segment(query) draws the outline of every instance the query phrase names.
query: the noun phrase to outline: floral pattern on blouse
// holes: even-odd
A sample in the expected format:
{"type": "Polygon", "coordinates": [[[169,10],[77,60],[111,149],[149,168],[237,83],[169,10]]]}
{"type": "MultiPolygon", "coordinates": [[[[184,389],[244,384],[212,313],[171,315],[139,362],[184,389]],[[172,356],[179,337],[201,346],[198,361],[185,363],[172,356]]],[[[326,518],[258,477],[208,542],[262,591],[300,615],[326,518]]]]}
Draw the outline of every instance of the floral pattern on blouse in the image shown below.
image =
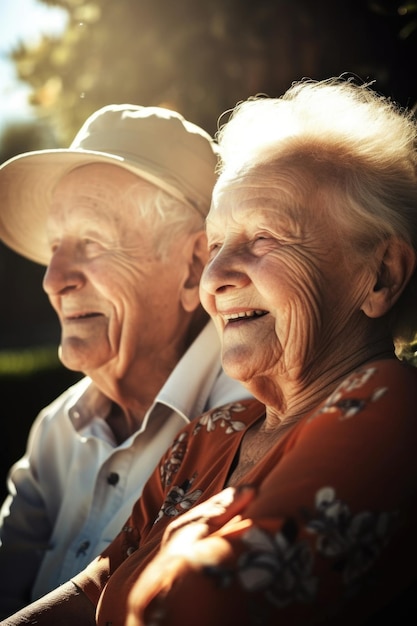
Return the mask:
{"type": "Polygon", "coordinates": [[[138,549],[139,545],[139,534],[136,528],[129,524],[127,524],[122,528],[123,538],[123,542],[121,548],[122,553],[123,557],[129,556],[138,549]]]}
{"type": "Polygon", "coordinates": [[[349,397],[345,395],[362,388],[377,372],[376,367],[365,367],[358,370],[341,383],[318,410],[308,418],[308,422],[322,414],[336,411],[340,413],[339,420],[343,420],[351,418],[366,408],[367,404],[375,402],[381,398],[387,391],[387,387],[376,387],[372,393],[365,398],[357,397],[349,397]]]}
{"type": "Polygon", "coordinates": [[[193,491],[190,491],[194,478],[193,476],[190,480],[185,480],[181,486],[173,486],[168,493],[164,502],[156,518],[154,523],[157,523],[164,515],[170,517],[175,517],[192,507],[202,494],[202,490],[198,489],[193,491]]]}
{"type": "Polygon", "coordinates": [[[336,498],[334,488],[325,487],[316,492],[316,511],[307,522],[307,531],[316,535],[315,549],[308,541],[299,539],[300,529],[298,522],[293,519],[287,520],[279,531],[274,534],[256,526],[252,527],[242,535],[241,539],[246,548],[239,558],[234,572],[221,567],[208,567],[204,569],[207,575],[215,577],[220,586],[228,587],[234,579],[247,592],[261,592],[263,598],[276,607],[283,607],[293,603],[308,603],[314,600],[319,590],[319,580],[314,575],[315,558],[333,559],[332,568],[340,573],[342,582],[347,596],[357,591],[364,575],[374,563],[396,528],[397,513],[373,513],[365,511],[352,515],[347,505],[336,498]]]}
{"type": "Polygon", "coordinates": [[[169,453],[169,457],[160,467],[160,475],[162,484],[166,487],[171,486],[173,478],[179,469],[186,453],[188,438],[187,433],[181,433],[174,441],[169,453]]]}
{"type": "Polygon", "coordinates": [[[225,433],[229,434],[243,430],[247,426],[244,422],[233,419],[232,414],[241,412],[246,410],[246,406],[240,403],[230,403],[219,408],[214,409],[204,414],[195,422],[196,424],[193,433],[195,436],[205,426],[208,433],[215,430],[217,426],[225,429],[225,433]]]}
{"type": "MultiPolygon", "coordinates": [[[[245,411],[247,407],[240,403],[230,403],[219,408],[210,410],[197,419],[192,435],[197,435],[205,427],[208,432],[212,432],[218,427],[224,428],[226,434],[232,434],[242,430],[247,426],[244,422],[233,419],[233,414],[245,411]]],[[[190,479],[186,480],[183,484],[171,487],[162,506],[155,520],[155,524],[164,516],[175,517],[192,507],[202,494],[202,490],[190,491],[192,485],[196,475],[193,475],[190,479]]],[[[171,486],[174,476],[178,471],[185,456],[187,447],[188,439],[187,433],[181,433],[175,440],[172,446],[167,459],[160,468],[161,481],[167,487],[171,486]]]]}
{"type": "Polygon", "coordinates": [[[267,600],[276,606],[283,607],[293,601],[306,602],[312,599],[315,595],[317,587],[317,582],[312,573],[313,563],[313,556],[306,542],[294,542],[294,534],[296,527],[293,521],[289,521],[280,532],[273,535],[257,527],[250,529],[243,537],[243,541],[249,550],[241,556],[238,565],[238,578],[241,586],[248,591],[263,591],[267,600]]]}
{"type": "Polygon", "coordinates": [[[394,512],[375,513],[368,511],[363,511],[355,515],[352,514],[347,504],[336,498],[335,490],[330,487],[320,489],[316,496],[316,509],[319,515],[310,521],[306,527],[317,535],[317,551],[325,557],[335,559],[335,567],[342,572],[344,586],[354,592],[353,587],[372,566],[387,543],[397,525],[398,515],[394,512]]]}

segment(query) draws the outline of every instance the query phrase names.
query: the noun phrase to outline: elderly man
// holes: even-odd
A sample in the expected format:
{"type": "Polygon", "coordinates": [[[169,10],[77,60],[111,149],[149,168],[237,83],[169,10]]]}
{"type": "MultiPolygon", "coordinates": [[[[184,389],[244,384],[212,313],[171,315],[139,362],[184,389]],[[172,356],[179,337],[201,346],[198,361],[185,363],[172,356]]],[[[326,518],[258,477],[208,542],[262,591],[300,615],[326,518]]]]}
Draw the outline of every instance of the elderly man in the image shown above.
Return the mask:
{"type": "Polygon", "coordinates": [[[178,114],[162,108],[112,104],[99,110],[85,122],[69,149],[40,151],[23,154],[4,163],[0,169],[0,238],[17,253],[46,266],[43,286],[61,323],[60,359],[66,367],[86,375],[41,412],[31,430],[25,455],[9,470],[9,495],[1,509],[0,588],[1,615],[6,616],[76,574],[109,544],[125,521],[150,474],[180,428],[206,409],[247,397],[248,393],[221,370],[219,337],[199,302],[199,279],[208,255],[204,227],[215,179],[216,145],[207,133],[178,114]]]}

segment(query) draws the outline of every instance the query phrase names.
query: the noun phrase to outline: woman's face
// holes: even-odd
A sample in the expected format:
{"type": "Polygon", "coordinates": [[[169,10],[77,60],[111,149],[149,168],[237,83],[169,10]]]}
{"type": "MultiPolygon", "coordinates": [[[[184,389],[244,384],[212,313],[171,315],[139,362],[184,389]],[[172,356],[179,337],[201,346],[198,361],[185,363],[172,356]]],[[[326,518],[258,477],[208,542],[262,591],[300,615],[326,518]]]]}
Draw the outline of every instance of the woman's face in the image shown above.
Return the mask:
{"type": "Polygon", "coordinates": [[[222,341],[223,366],[229,375],[244,382],[269,379],[276,381],[278,375],[296,383],[315,375],[316,364],[329,356],[332,350],[339,350],[344,338],[354,331],[363,315],[359,309],[370,283],[370,275],[363,263],[352,261],[352,249],[347,237],[340,237],[333,219],[321,205],[318,194],[307,194],[303,189],[303,181],[296,171],[282,170],[272,178],[263,176],[265,169],[259,166],[249,172],[229,180],[221,177],[216,186],[207,222],[209,260],[202,277],[200,294],[203,305],[214,320],[222,341]]]}

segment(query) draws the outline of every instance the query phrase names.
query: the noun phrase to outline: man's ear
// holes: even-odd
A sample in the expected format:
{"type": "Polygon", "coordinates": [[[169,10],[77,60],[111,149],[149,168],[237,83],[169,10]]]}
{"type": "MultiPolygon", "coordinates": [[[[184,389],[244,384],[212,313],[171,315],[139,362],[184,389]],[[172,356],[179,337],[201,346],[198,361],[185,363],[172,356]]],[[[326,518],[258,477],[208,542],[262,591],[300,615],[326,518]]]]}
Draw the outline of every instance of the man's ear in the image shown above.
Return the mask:
{"type": "Polygon", "coordinates": [[[381,317],[388,312],[399,298],[413,273],[416,266],[416,254],[413,248],[402,240],[396,237],[390,237],[389,239],[381,243],[376,252],[379,262],[376,269],[374,282],[361,308],[368,317],[374,318],[381,317]]]}
{"type": "Polygon", "coordinates": [[[191,235],[187,241],[183,251],[186,256],[187,266],[187,274],[184,281],[181,293],[181,302],[185,311],[192,312],[200,305],[199,289],[199,285],[203,269],[208,259],[208,250],[206,232],[200,231],[191,235]]]}

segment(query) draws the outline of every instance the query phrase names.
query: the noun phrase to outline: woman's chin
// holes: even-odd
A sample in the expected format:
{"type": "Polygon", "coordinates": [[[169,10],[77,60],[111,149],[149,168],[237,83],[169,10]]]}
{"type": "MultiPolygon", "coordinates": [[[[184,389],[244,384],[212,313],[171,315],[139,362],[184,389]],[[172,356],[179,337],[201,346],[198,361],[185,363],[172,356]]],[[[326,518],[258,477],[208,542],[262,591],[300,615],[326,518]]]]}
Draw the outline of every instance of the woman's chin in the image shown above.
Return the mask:
{"type": "Polygon", "coordinates": [[[250,363],[250,357],[246,350],[237,349],[233,350],[229,350],[223,353],[222,360],[223,369],[229,377],[239,381],[244,385],[246,381],[250,382],[256,371],[250,363]]]}

